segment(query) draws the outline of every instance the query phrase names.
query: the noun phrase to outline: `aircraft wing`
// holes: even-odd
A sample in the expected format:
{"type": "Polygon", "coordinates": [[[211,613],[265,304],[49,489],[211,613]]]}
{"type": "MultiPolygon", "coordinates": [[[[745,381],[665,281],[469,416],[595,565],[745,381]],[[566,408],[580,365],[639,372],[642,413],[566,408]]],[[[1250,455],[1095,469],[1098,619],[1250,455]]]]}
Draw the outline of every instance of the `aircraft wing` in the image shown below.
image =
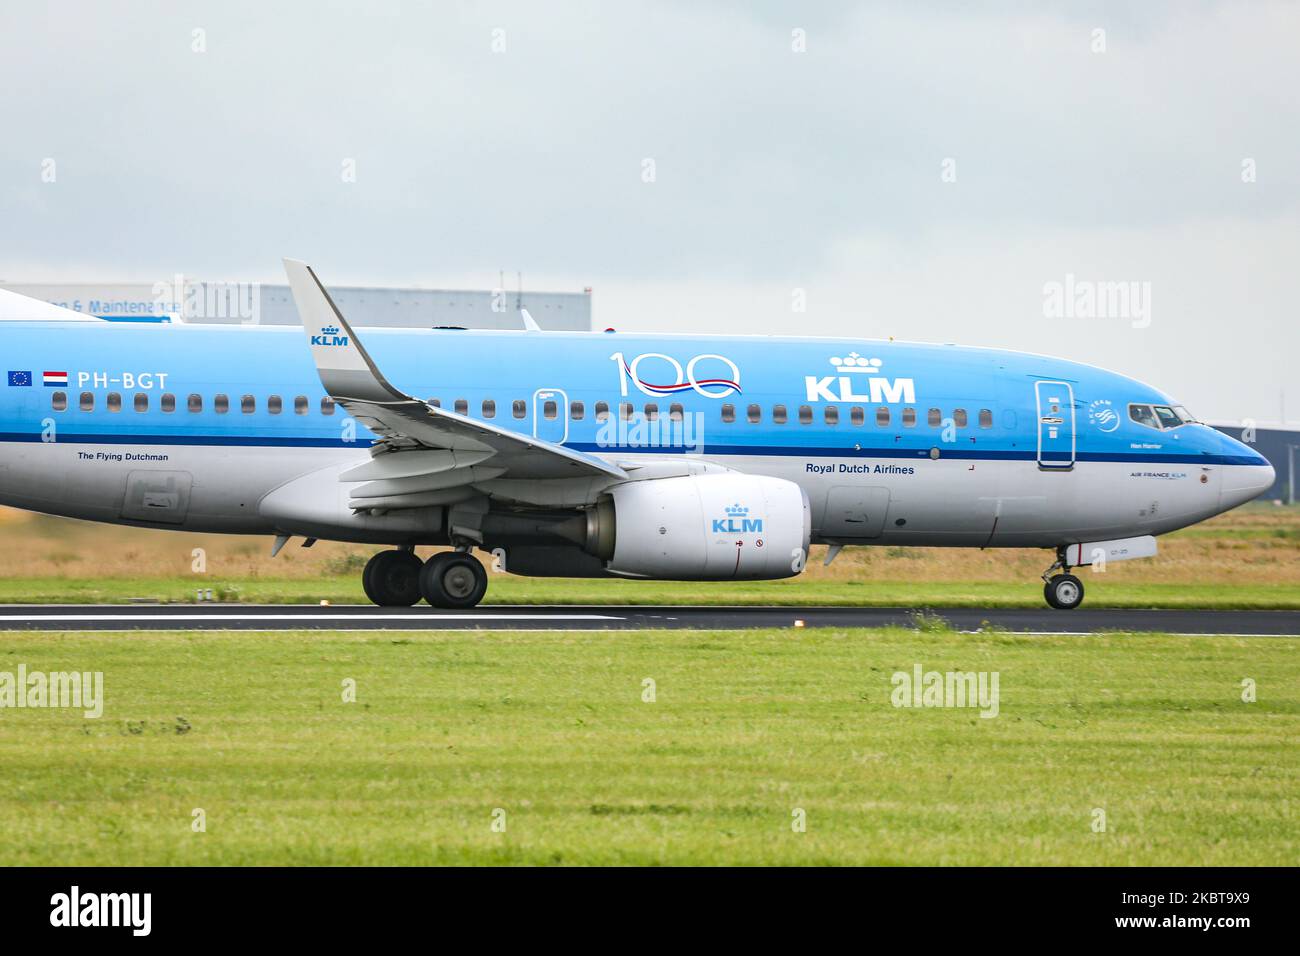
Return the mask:
{"type": "MultiPolygon", "coordinates": [[[[381,436],[397,452],[434,449],[450,452],[452,456],[434,456],[438,461],[452,464],[451,469],[431,464],[431,470],[445,473],[438,484],[448,485],[446,472],[465,468],[466,483],[488,477],[535,479],[566,478],[627,479],[623,469],[584,453],[436,407],[398,390],[383,376],[310,267],[302,262],[285,258],[285,267],[320,379],[327,393],[359,422],[381,436]]],[[[418,477],[408,468],[399,469],[407,478],[418,477]]]]}

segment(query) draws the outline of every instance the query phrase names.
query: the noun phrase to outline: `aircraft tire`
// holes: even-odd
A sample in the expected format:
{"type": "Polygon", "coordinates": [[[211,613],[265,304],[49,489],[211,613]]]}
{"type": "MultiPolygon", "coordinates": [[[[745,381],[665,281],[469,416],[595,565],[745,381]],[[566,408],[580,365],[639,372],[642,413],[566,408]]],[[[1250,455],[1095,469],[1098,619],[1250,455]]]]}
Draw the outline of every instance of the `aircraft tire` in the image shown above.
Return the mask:
{"type": "Polygon", "coordinates": [[[486,593],[488,582],[487,575],[481,563],[470,554],[459,552],[444,552],[434,556],[424,564],[419,577],[421,592],[430,605],[440,608],[453,609],[463,609],[475,607],[486,593]]]}
{"type": "Polygon", "coordinates": [[[1047,602],[1053,608],[1063,610],[1071,610],[1078,607],[1082,603],[1084,596],[1084,587],[1080,579],[1071,574],[1060,574],[1051,578],[1044,586],[1044,595],[1047,602]]]}
{"type": "Polygon", "coordinates": [[[411,551],[389,550],[376,553],[366,565],[362,577],[362,585],[367,597],[377,606],[408,607],[418,602],[421,596],[419,577],[422,566],[420,559],[411,551]]]}

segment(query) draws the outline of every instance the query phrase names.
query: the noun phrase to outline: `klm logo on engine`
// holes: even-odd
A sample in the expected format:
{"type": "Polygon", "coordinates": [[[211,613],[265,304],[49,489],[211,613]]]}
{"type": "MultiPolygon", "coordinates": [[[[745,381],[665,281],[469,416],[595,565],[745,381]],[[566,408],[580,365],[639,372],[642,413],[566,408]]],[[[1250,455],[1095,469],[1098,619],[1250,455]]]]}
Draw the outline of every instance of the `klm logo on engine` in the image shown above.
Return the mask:
{"type": "Polygon", "coordinates": [[[320,334],[310,336],[310,341],[313,346],[346,346],[350,343],[347,336],[339,334],[342,330],[338,327],[330,325],[321,328],[320,334]]]}
{"type": "Polygon", "coordinates": [[[740,504],[724,507],[726,517],[712,519],[712,532],[717,533],[763,533],[763,519],[749,517],[749,508],[740,504]]]}
{"type": "Polygon", "coordinates": [[[847,357],[830,357],[829,363],[838,374],[829,376],[805,375],[806,401],[849,402],[859,401],[880,404],[915,402],[915,384],[912,378],[888,378],[883,375],[881,358],[865,358],[852,351],[847,357]],[[866,385],[866,391],[859,391],[858,385],[866,385]]]}

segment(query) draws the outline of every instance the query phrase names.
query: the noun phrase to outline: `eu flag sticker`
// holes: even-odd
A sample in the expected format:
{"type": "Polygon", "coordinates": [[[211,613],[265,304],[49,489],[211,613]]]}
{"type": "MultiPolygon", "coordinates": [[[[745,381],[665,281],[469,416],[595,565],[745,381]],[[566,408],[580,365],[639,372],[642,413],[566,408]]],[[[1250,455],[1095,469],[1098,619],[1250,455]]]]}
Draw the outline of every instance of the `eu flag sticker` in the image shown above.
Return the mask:
{"type": "Polygon", "coordinates": [[[31,386],[33,380],[31,371],[16,371],[10,370],[8,373],[8,386],[31,386]]]}

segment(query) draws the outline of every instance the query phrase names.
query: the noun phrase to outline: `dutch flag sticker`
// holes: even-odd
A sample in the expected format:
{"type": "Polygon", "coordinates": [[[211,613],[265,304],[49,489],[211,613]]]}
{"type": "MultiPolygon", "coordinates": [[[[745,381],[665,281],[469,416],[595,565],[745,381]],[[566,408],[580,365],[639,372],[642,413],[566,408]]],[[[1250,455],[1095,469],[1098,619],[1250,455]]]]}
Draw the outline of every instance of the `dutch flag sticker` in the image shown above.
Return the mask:
{"type": "Polygon", "coordinates": [[[68,373],[65,371],[44,371],[43,376],[43,384],[47,387],[67,387],[68,383],[68,373]]]}

